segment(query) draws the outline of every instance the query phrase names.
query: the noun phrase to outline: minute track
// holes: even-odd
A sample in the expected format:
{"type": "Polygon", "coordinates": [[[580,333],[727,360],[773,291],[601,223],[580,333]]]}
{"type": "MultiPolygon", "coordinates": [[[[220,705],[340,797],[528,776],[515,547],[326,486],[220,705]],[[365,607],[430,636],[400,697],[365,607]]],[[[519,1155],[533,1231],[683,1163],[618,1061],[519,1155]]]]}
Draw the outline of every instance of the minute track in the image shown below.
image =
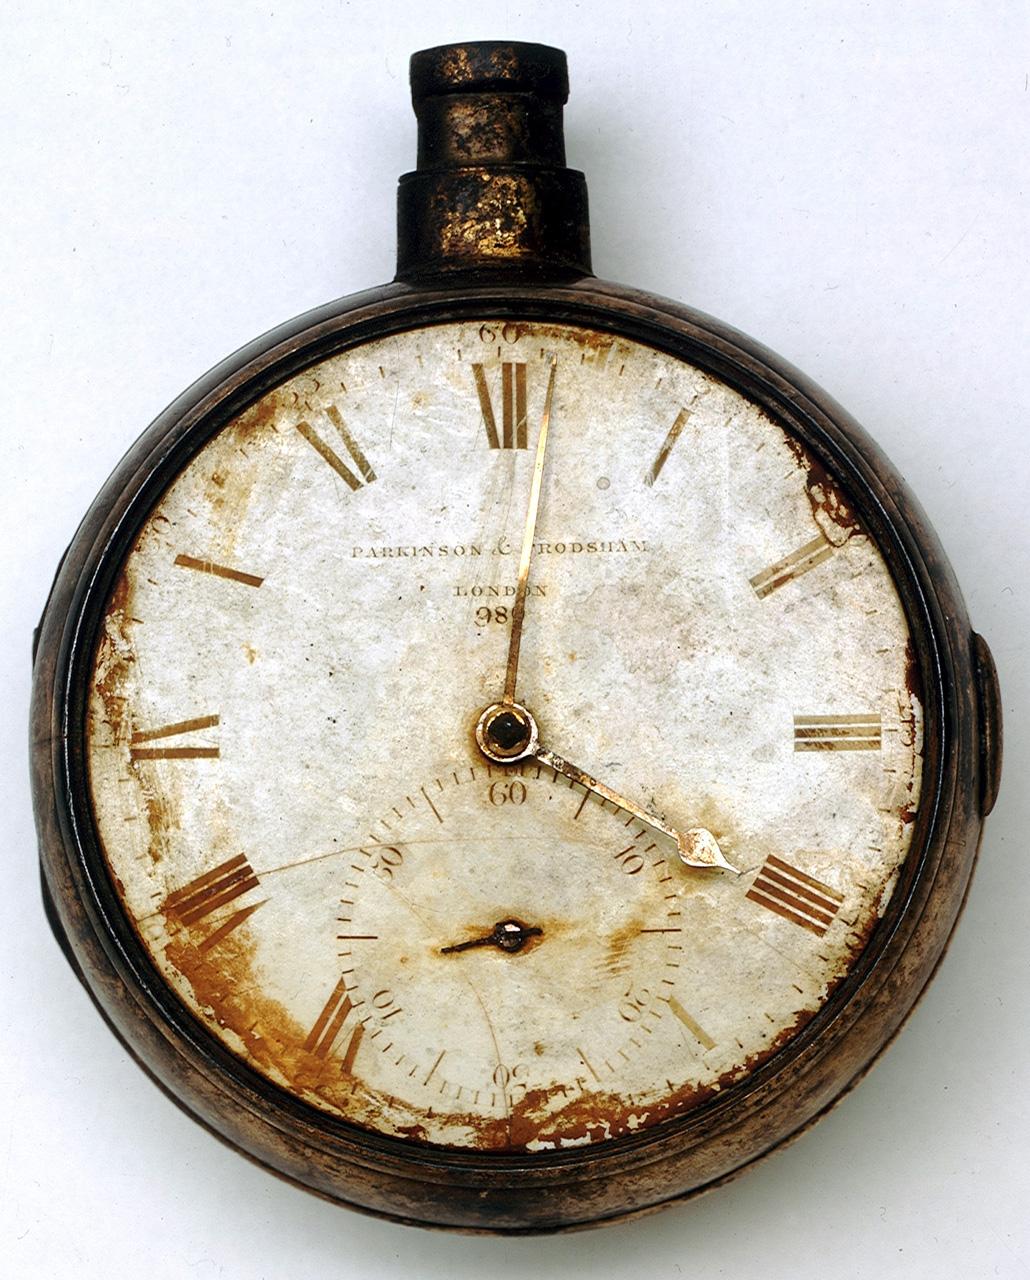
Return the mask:
{"type": "Polygon", "coordinates": [[[534,450],[489,448],[466,369],[470,350],[491,377],[497,352],[477,349],[482,322],[431,327],[354,348],[303,376],[303,420],[288,388],[242,414],[173,485],[133,554],[96,670],[117,672],[118,689],[97,678],[92,765],[109,854],[170,981],[237,1053],[316,1107],[384,1133],[462,1149],[547,1149],[635,1132],[699,1105],[800,1027],[859,948],[918,811],[920,707],[905,690],[904,621],[872,542],[854,529],[819,569],[820,589],[793,600],[792,645],[840,635],[839,609],[872,619],[877,643],[848,632],[843,665],[812,648],[803,662],[770,640],[784,624],[783,592],[761,599],[748,579],[749,563],[771,563],[815,526],[804,460],[768,418],[704,373],[621,338],[595,363],[590,330],[519,325],[528,365],[549,375],[526,379],[527,422],[550,426],[534,515],[534,450]],[[476,618],[477,583],[518,590],[518,547],[531,550],[517,678],[593,770],[588,774],[539,743],[523,763],[483,759],[473,732],[475,714],[505,683],[511,623],[476,618]],[[154,901],[242,852],[261,883],[259,911],[245,898],[218,908],[192,934],[154,911],[154,901]],[[847,921],[812,903],[822,935],[797,927],[795,900],[747,898],[757,869],[774,856],[848,901],[847,921]],[[363,475],[334,419],[339,417],[376,479],[337,485],[296,421],[339,436],[339,458],[363,475]],[[184,538],[220,566],[261,563],[261,590],[175,565],[184,538]],[[727,505],[720,467],[695,468],[699,448],[730,467],[756,466],[754,506],[727,505]],[[666,437],[680,405],[692,410],[654,485],[645,484],[644,443],[666,437]],[[185,625],[207,645],[208,661],[180,674],[161,646],[185,625]],[[339,981],[350,1005],[334,1036],[303,1048],[339,981]],[[796,732],[813,741],[868,738],[878,723],[880,751],[795,751],[796,732]],[[160,798],[158,830],[119,820],[132,790],[160,798]],[[197,743],[219,759],[133,759],[141,749],[197,743]],[[602,402],[621,419],[620,435],[593,434],[582,407],[602,402]],[[230,473],[247,502],[227,520],[223,491],[210,477],[230,473]],[[579,528],[601,531],[597,546],[638,550],[573,554],[579,528]],[[432,556],[367,556],[378,545],[441,550],[432,556]],[[517,949],[488,943],[498,922],[517,925],[517,949]],[[683,866],[684,839],[710,843],[712,855],[683,866]],[[741,715],[740,689],[753,700],[773,697],[766,715],[741,715]],[[838,817],[831,821],[808,783],[815,769],[838,817]],[[156,742],[125,740],[125,707],[130,731],[164,733],[156,742]],[[683,502],[674,481],[691,466],[691,501],[683,502]],[[761,1015],[738,997],[741,966],[761,1015]],[[726,531],[714,545],[704,530],[717,513],[726,531]]]}

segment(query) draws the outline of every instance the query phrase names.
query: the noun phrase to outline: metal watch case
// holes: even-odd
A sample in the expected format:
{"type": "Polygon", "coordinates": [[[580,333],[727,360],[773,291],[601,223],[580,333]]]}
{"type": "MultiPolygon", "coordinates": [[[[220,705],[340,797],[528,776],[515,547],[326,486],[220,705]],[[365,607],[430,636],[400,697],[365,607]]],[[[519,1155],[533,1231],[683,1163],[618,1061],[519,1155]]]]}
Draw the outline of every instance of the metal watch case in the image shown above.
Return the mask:
{"type": "Polygon", "coordinates": [[[590,273],[584,183],[564,167],[560,109],[565,97],[564,56],[539,46],[485,44],[430,50],[413,58],[413,86],[420,123],[420,168],[400,182],[400,271],[394,284],[344,299],[296,319],[226,360],[171,405],[131,448],[90,509],[62,562],[35,639],[31,755],[44,896],[48,917],[67,958],[109,1025],[144,1069],[189,1114],[231,1145],[296,1183],[355,1208],[418,1225],[513,1233],[559,1230],[638,1214],[717,1185],[804,1130],[861,1077],[910,1013],[945,950],[969,885],[985,817],[997,795],[1001,754],[998,686],[988,647],[971,629],[957,583],[922,510],[870,438],[833,400],[775,355],[728,327],[666,300],[597,280],[590,273]],[[924,795],[902,881],[853,970],[804,1029],[746,1079],[687,1115],[602,1144],[552,1152],[471,1154],[386,1138],[315,1111],[247,1067],[198,1023],[159,976],[119,903],[96,835],[85,763],[85,715],[94,643],[112,584],[147,514],[190,457],[247,406],[292,375],[355,344],[401,330],[475,317],[586,325],[648,344],[710,372],[767,411],[832,475],[840,477],[893,575],[913,635],[912,675],[926,703],[924,795]]]}

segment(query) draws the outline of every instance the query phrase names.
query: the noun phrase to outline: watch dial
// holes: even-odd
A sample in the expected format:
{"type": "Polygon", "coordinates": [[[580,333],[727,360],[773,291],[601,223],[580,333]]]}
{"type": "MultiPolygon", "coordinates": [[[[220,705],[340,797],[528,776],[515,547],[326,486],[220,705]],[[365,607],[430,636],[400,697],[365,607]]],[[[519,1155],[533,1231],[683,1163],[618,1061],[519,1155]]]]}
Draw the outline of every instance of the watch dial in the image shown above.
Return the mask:
{"type": "Polygon", "coordinates": [[[416,328],[348,350],[285,382],[235,419],[190,460],[152,511],[117,577],[96,645],[86,738],[96,827],[116,890],[155,967],[205,1029],[270,1081],[323,1111],[384,1134],[459,1148],[548,1150],[614,1138],[684,1113],[744,1078],[801,1030],[850,970],[887,905],[909,847],[920,791],[922,719],[906,618],[886,563],[839,485],[773,418],[709,374],[651,347],[582,327],[491,321],[416,328]],[[517,699],[534,714],[542,750],[576,763],[595,788],[535,757],[504,765],[486,759],[474,735],[482,711],[503,698],[518,567],[549,380],[554,381],[517,676],[517,699]],[[731,869],[684,865],[675,836],[685,832],[719,850],[731,869]]]}

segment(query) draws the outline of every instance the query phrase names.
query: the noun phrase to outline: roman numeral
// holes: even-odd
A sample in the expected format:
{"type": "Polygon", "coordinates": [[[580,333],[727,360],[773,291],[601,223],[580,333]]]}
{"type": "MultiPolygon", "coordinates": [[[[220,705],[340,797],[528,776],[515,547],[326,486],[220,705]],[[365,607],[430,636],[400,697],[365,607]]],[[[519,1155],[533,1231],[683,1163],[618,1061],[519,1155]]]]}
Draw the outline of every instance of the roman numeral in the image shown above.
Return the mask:
{"type": "Polygon", "coordinates": [[[497,422],[483,364],[474,362],[472,367],[488,443],[491,449],[524,449],[528,448],[526,367],[524,363],[504,362],[501,366],[502,433],[498,435],[497,422]]]}
{"type": "Polygon", "coordinates": [[[260,587],[265,579],[209,560],[200,559],[181,553],[176,555],[174,563],[177,567],[188,569],[236,582],[256,588],[260,587]]]}
{"type": "MultiPolygon", "coordinates": [[[[201,875],[167,897],[162,908],[166,915],[187,926],[195,924],[259,886],[259,880],[244,854],[239,854],[201,875]]],[[[258,902],[242,908],[233,913],[199,944],[200,950],[205,951],[214,946],[251,916],[264,902],[258,902]]]]}
{"type": "Polygon", "coordinates": [[[809,751],[880,751],[882,742],[881,717],[877,714],[850,715],[794,716],[794,747],[796,752],[809,751]]]}
{"type": "Polygon", "coordinates": [[[809,571],[830,557],[834,550],[833,545],[820,533],[817,537],[754,576],[749,581],[757,596],[762,599],[787,583],[796,579],[809,571]]]}
{"type": "Polygon", "coordinates": [[[826,932],[843,903],[843,896],[823,883],[774,856],[769,856],[745,897],[782,917],[820,936],[826,932]]]}
{"type": "Polygon", "coordinates": [[[681,409],[670,429],[650,470],[647,474],[644,482],[648,487],[653,486],[666,462],[672,449],[680,435],[690,416],[690,411],[686,409],[681,409]]]}
{"type": "Polygon", "coordinates": [[[375,472],[347,427],[335,405],[330,405],[324,411],[341,439],[358,473],[354,472],[325,440],[320,437],[309,423],[304,421],[295,424],[297,431],[353,491],[376,479],[375,472]]]}
{"type": "Polygon", "coordinates": [[[341,1062],[341,1073],[346,1074],[351,1073],[358,1049],[365,1033],[365,1026],[359,1022],[354,1028],[341,1062]]]}
{"type": "MultiPolygon", "coordinates": [[[[303,1046],[305,1050],[321,1058],[327,1057],[330,1052],[343,1024],[353,1007],[347,991],[345,978],[341,977],[315,1022],[303,1046]]],[[[352,1048],[356,1054],[355,1038],[353,1035],[347,1052],[353,1062],[352,1048]]],[[[354,1033],[365,1030],[360,1023],[354,1033]]]]}
{"type": "Polygon", "coordinates": [[[161,739],[177,737],[219,725],[219,715],[215,714],[173,723],[148,730],[140,730],[133,733],[130,740],[130,760],[219,758],[220,750],[218,746],[199,745],[181,746],[152,746],[140,745],[161,739]]]}
{"type": "Polygon", "coordinates": [[[706,1051],[715,1047],[716,1043],[708,1033],[703,1029],[674,996],[670,996],[665,998],[670,1009],[706,1051]]]}

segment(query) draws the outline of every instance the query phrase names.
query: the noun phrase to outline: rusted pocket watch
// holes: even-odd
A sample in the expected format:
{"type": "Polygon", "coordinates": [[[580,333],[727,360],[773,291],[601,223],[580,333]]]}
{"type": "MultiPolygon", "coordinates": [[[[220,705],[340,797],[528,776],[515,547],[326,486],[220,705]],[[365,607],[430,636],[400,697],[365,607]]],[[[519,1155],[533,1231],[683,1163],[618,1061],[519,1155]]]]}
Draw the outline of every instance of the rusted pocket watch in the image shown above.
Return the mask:
{"type": "Polygon", "coordinates": [[[777,358],[732,330],[671,302],[595,280],[590,270],[584,177],[566,168],[561,118],[568,87],[563,53],[537,45],[485,43],[426,50],[412,59],[419,167],[400,181],[397,281],[301,317],[228,360],[175,402],[134,445],[92,507],[62,563],[36,639],[32,758],[45,900],[57,940],[127,1048],[192,1116],[284,1176],[351,1206],[416,1223],[514,1233],[600,1222],[669,1203],[729,1177],[812,1122],[865,1070],[900,1025],[932,974],[958,915],[1001,769],[997,677],[931,529],[896,473],[842,409],[777,358]]]}

